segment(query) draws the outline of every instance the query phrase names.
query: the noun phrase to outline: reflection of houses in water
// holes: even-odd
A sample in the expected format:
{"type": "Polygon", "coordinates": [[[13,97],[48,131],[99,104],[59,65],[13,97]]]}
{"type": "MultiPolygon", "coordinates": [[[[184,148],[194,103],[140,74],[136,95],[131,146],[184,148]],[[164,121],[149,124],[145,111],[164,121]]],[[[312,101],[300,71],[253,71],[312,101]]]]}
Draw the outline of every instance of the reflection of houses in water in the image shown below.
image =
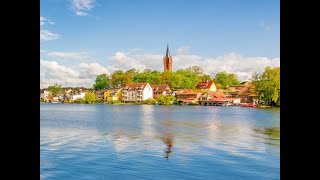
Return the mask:
{"type": "Polygon", "coordinates": [[[153,113],[154,109],[153,106],[145,105],[147,106],[142,106],[141,110],[142,108],[143,115],[141,119],[142,127],[142,132],[143,136],[148,137],[153,137],[155,136],[154,131],[155,133],[154,127],[153,129],[154,117],[153,113]]]}

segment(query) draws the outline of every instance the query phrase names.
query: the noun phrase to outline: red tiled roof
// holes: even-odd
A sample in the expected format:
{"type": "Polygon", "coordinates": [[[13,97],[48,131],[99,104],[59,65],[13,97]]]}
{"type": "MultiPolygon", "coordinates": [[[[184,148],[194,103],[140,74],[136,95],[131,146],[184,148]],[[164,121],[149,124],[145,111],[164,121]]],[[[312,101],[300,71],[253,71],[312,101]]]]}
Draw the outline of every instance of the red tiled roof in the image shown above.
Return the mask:
{"type": "Polygon", "coordinates": [[[214,85],[214,82],[212,81],[202,81],[204,82],[199,82],[196,87],[198,89],[206,89],[210,88],[213,83],[214,85]],[[203,86],[205,87],[202,87],[203,86]]]}
{"type": "Polygon", "coordinates": [[[179,93],[175,94],[177,95],[186,94],[199,94],[199,92],[195,92],[191,90],[186,90],[186,91],[179,93]]]}
{"type": "Polygon", "coordinates": [[[202,95],[209,95],[214,98],[226,98],[226,96],[221,92],[208,92],[202,95]]]}
{"type": "Polygon", "coordinates": [[[240,95],[249,95],[250,94],[250,90],[254,90],[255,88],[252,83],[249,83],[249,84],[241,89],[240,90],[238,93],[240,95]]]}
{"type": "Polygon", "coordinates": [[[151,86],[153,89],[155,93],[161,93],[165,91],[168,86],[167,84],[163,84],[161,85],[151,85],[151,86]]]}

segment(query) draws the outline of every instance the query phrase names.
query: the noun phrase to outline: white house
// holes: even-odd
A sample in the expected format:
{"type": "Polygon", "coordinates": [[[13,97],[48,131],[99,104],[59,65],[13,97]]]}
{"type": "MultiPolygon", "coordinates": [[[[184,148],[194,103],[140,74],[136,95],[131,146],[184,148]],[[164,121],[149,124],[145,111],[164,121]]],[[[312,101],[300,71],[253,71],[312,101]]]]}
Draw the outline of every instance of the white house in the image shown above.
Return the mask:
{"type": "Polygon", "coordinates": [[[71,100],[73,100],[73,101],[80,98],[84,98],[85,96],[85,92],[79,92],[81,93],[72,95],[71,100]]]}
{"type": "Polygon", "coordinates": [[[153,98],[153,90],[149,83],[138,83],[136,84],[128,84],[123,88],[122,95],[122,101],[127,102],[133,102],[137,101],[140,102],[149,98],[153,98]]]}
{"type": "Polygon", "coordinates": [[[40,98],[42,98],[46,100],[48,96],[52,95],[51,91],[44,90],[40,95],[40,98]]]}

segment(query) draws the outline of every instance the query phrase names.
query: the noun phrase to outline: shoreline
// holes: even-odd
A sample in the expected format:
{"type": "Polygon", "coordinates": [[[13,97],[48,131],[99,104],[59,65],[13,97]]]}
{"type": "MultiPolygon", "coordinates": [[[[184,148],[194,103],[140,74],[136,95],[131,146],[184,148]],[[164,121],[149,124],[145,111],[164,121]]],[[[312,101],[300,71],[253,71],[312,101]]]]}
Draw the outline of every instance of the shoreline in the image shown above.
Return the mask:
{"type": "MultiPolygon", "coordinates": [[[[115,104],[101,103],[50,103],[40,102],[40,104],[77,104],[81,105],[79,104],[96,105],[148,105],[153,106],[151,105],[156,106],[203,106],[199,104],[182,105],[176,104],[165,105],[157,104],[144,104],[128,103],[119,103],[115,104]]],[[[272,106],[263,106],[261,107],[257,106],[259,107],[246,107],[249,108],[268,109],[280,109],[280,106],[270,107],[272,106]]],[[[247,106],[231,105],[231,107],[235,106],[240,107],[245,107],[247,106]]],[[[224,107],[230,107],[228,106],[221,106],[224,107]]]]}

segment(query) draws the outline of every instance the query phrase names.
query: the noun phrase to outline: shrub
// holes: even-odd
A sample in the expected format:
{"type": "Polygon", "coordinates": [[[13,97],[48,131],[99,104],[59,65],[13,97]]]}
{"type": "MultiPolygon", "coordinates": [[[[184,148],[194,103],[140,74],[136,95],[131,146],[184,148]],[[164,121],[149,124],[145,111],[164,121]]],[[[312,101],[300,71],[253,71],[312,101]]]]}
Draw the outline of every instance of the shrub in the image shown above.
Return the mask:
{"type": "Polygon", "coordinates": [[[153,104],[153,106],[156,102],[156,100],[151,98],[149,98],[145,100],[141,103],[143,104],[147,104],[149,105],[153,104]]]}

